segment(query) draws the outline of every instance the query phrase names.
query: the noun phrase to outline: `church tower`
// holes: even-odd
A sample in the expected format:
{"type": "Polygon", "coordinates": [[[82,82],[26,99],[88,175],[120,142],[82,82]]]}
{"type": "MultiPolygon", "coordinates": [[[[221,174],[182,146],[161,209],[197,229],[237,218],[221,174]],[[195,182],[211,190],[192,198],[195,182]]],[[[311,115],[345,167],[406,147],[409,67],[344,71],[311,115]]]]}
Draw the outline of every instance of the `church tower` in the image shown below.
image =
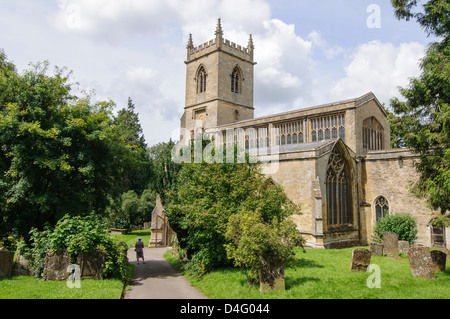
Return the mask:
{"type": "Polygon", "coordinates": [[[185,110],[181,120],[181,128],[188,129],[193,135],[196,121],[205,130],[247,119],[253,119],[254,115],[253,98],[253,67],[255,63],[253,59],[254,46],[251,34],[246,48],[224,39],[221,22],[219,18],[215,33],[215,38],[194,48],[192,36],[190,34],[187,46],[186,73],[186,87],[185,110]]]}

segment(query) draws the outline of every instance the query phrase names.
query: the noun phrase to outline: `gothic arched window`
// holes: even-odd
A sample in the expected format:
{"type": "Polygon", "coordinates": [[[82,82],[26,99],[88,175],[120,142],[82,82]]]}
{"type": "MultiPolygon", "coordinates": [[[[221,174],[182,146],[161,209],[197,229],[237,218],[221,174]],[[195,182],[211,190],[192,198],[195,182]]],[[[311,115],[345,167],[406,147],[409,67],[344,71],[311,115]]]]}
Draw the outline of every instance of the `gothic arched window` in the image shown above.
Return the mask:
{"type": "Polygon", "coordinates": [[[363,121],[363,148],[370,150],[380,150],[384,149],[383,141],[384,137],[384,132],[383,128],[379,122],[377,121],[375,117],[370,117],[363,121]]]}
{"type": "Polygon", "coordinates": [[[201,66],[198,72],[197,77],[197,92],[200,93],[205,92],[206,90],[206,81],[207,75],[204,67],[202,66],[201,66]]]}
{"type": "Polygon", "coordinates": [[[381,197],[378,197],[375,203],[375,220],[378,221],[379,219],[384,217],[388,215],[389,211],[389,206],[387,200],[383,196],[379,196],[381,197]]]}
{"type": "Polygon", "coordinates": [[[240,77],[240,73],[238,67],[235,67],[233,70],[231,77],[231,92],[238,93],[240,93],[240,82],[241,78],[240,77]]]}
{"type": "Polygon", "coordinates": [[[335,147],[331,154],[327,168],[326,183],[327,205],[327,213],[328,225],[353,224],[351,198],[351,184],[349,170],[347,163],[337,148],[335,147]]]}

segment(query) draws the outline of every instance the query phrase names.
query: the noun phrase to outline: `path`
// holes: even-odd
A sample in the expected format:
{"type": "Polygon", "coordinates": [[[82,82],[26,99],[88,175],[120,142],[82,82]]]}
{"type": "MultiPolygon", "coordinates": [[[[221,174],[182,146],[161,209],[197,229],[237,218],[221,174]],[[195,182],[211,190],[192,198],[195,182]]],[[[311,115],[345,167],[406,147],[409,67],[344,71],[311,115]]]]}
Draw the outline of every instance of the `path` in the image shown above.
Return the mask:
{"type": "Polygon", "coordinates": [[[126,292],[125,299],[207,299],[197,288],[191,286],[187,279],[183,276],[168,263],[163,256],[168,248],[146,248],[144,250],[145,265],[141,259],[137,265],[136,256],[134,248],[128,249],[128,254],[129,262],[135,265],[135,272],[133,281],[130,285],[132,289],[126,292]]]}

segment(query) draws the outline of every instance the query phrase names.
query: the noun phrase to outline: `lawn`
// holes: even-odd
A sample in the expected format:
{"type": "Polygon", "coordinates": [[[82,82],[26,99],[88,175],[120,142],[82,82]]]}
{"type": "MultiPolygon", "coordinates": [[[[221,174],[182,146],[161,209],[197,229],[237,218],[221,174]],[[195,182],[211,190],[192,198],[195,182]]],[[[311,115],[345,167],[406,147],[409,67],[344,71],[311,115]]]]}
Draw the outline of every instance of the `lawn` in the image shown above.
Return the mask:
{"type": "MultiPolygon", "coordinates": [[[[109,279],[101,280],[85,279],[81,281],[81,288],[70,288],[65,281],[44,281],[35,277],[27,276],[15,276],[6,278],[0,278],[0,299],[120,299],[123,287],[123,282],[119,279],[109,279]]],[[[148,245],[151,230],[139,230],[123,235],[112,235],[115,242],[126,242],[129,248],[133,247],[139,236],[141,236],[145,245],[148,245]]]]}
{"type": "MultiPolygon", "coordinates": [[[[211,298],[228,299],[258,299],[262,298],[277,299],[423,299],[450,299],[450,266],[447,261],[446,272],[436,272],[436,279],[432,280],[420,278],[416,278],[412,276],[407,256],[403,256],[399,261],[386,257],[372,256],[371,263],[380,266],[381,288],[369,288],[367,282],[369,277],[374,272],[350,272],[350,265],[353,248],[343,249],[323,250],[307,249],[307,253],[297,252],[295,261],[285,269],[286,291],[274,293],[260,293],[258,287],[249,287],[241,270],[236,268],[225,268],[214,271],[205,275],[200,279],[187,276],[193,286],[197,287],[207,296],[211,298]]],[[[180,267],[168,251],[165,256],[168,261],[176,267],[180,267]]]]}

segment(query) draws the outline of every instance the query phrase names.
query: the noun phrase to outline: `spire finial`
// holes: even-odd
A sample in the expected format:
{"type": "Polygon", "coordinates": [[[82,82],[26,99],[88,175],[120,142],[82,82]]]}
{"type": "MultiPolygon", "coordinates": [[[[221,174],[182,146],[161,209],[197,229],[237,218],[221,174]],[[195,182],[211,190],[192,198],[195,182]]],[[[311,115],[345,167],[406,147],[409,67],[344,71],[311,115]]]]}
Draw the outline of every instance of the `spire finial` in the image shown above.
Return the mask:
{"type": "Polygon", "coordinates": [[[215,33],[216,37],[218,36],[222,37],[223,33],[221,23],[221,18],[218,18],[218,21],[215,33]]]}
{"type": "Polygon", "coordinates": [[[192,34],[189,34],[188,44],[187,45],[187,49],[191,49],[195,46],[193,46],[192,34]]]}

